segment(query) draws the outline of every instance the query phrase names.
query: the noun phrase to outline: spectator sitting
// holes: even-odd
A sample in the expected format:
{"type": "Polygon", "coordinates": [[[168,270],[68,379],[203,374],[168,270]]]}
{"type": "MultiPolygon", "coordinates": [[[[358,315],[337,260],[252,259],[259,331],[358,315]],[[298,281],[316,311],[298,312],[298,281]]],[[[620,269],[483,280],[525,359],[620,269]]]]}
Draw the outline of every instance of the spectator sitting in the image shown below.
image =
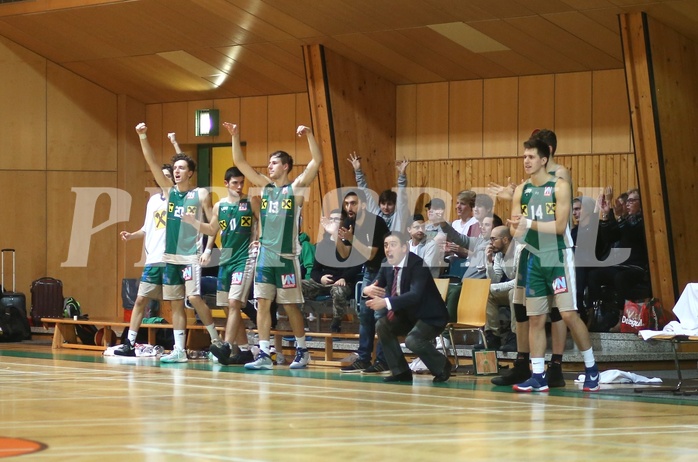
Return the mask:
{"type": "Polygon", "coordinates": [[[339,208],[330,212],[329,219],[322,218],[322,222],[325,232],[316,249],[313,267],[309,278],[302,281],[303,298],[311,300],[321,295],[331,295],[333,304],[333,319],[331,325],[331,332],[341,332],[341,323],[346,312],[361,270],[361,265],[349,267],[341,264],[347,259],[342,258],[337,251],[336,246],[337,230],[342,217],[339,208]]]}
{"type": "Polygon", "coordinates": [[[507,226],[498,226],[492,230],[486,252],[487,269],[486,270],[487,276],[491,281],[486,313],[487,319],[487,324],[485,328],[485,337],[490,348],[499,349],[499,345],[503,345],[500,350],[510,352],[517,351],[516,334],[516,319],[514,315],[513,300],[517,269],[522,246],[514,241],[507,226]],[[510,329],[505,332],[500,325],[500,306],[505,306],[509,308],[510,329]]]}
{"type": "Polygon", "coordinates": [[[606,243],[613,242],[615,247],[630,249],[630,256],[622,264],[594,269],[589,272],[589,299],[593,301],[602,299],[601,286],[611,286],[617,291],[619,296],[626,300],[641,300],[651,296],[651,292],[648,282],[648,258],[642,209],[639,190],[635,189],[628,190],[628,196],[625,206],[627,217],[617,219],[611,208],[613,196],[612,188],[608,187],[605,195],[599,198],[601,214],[601,221],[599,227],[599,238],[606,243]]]}
{"type": "Polygon", "coordinates": [[[424,230],[425,226],[424,217],[420,214],[414,214],[411,225],[406,228],[410,237],[409,244],[409,251],[419,256],[424,260],[426,266],[428,266],[433,277],[438,278],[445,264],[443,258],[443,253],[442,246],[437,243],[434,239],[427,238],[424,230]]]}

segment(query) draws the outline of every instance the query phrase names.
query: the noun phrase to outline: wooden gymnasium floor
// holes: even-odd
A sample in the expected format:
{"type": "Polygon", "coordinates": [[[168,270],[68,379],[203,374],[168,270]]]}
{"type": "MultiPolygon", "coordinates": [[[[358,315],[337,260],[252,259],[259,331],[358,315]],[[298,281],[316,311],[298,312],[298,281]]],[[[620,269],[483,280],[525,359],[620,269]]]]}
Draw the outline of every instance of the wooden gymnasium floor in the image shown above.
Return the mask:
{"type": "Polygon", "coordinates": [[[0,344],[0,458],[28,452],[16,460],[39,461],[157,461],[182,460],[205,461],[373,461],[484,460],[517,461],[561,460],[698,461],[698,400],[679,397],[612,393],[610,384],[599,394],[584,394],[569,380],[566,388],[545,394],[515,394],[504,388],[490,386],[489,377],[458,375],[446,384],[432,385],[430,376],[415,376],[414,386],[383,384],[380,377],[340,374],[338,369],[313,367],[295,372],[281,365],[273,371],[247,371],[239,367],[222,367],[202,360],[164,366],[151,359],[107,358],[93,352],[52,352],[48,347],[23,344],[0,344]]]}

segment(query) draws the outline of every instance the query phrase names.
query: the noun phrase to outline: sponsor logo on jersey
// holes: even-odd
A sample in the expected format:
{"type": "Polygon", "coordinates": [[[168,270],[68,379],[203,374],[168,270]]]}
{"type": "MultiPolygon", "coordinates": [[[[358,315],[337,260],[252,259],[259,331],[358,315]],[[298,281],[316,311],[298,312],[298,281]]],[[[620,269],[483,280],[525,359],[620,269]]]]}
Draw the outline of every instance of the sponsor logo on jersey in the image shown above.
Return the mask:
{"type": "Polygon", "coordinates": [[[554,215],[555,213],[555,208],[556,204],[554,203],[546,203],[546,214],[550,215],[554,215]]]}
{"type": "Polygon", "coordinates": [[[266,199],[262,199],[261,204],[261,209],[267,210],[268,200],[266,199]]]}
{"type": "Polygon", "coordinates": [[[295,274],[282,274],[281,276],[282,288],[294,288],[297,286],[296,283],[296,279],[295,274]]]}
{"type": "Polygon", "coordinates": [[[544,196],[551,196],[553,191],[553,188],[550,186],[548,186],[544,188],[544,196]]]}
{"type": "Polygon", "coordinates": [[[286,186],[285,185],[282,189],[282,194],[287,194],[288,191],[288,187],[286,186]]]}
{"type": "Polygon", "coordinates": [[[182,276],[184,281],[189,281],[193,279],[193,270],[191,265],[188,265],[182,269],[182,276]]]}
{"type": "Polygon", "coordinates": [[[292,200],[290,199],[283,199],[282,202],[282,209],[289,210],[293,209],[292,208],[292,200]]]}
{"type": "Polygon", "coordinates": [[[566,293],[568,290],[566,278],[562,276],[557,278],[552,282],[552,287],[554,294],[566,293]]]}
{"type": "Polygon", "coordinates": [[[239,205],[239,210],[242,211],[247,211],[248,209],[248,203],[246,202],[241,202],[239,205]]]}
{"type": "Polygon", "coordinates": [[[227,221],[225,220],[219,220],[219,226],[223,232],[224,231],[227,230],[228,226],[227,221]]]}
{"type": "Polygon", "coordinates": [[[242,285],[244,272],[235,272],[232,274],[231,281],[231,285],[242,285]]]}
{"type": "Polygon", "coordinates": [[[175,210],[174,209],[175,206],[173,202],[169,202],[168,205],[168,212],[171,213],[175,210]]]}
{"type": "Polygon", "coordinates": [[[166,227],[166,220],[167,214],[165,211],[159,210],[154,213],[154,215],[155,225],[156,229],[162,229],[166,227]]]}
{"type": "Polygon", "coordinates": [[[252,217],[248,216],[245,216],[241,217],[240,225],[243,227],[251,227],[252,223],[252,217]]]}
{"type": "Polygon", "coordinates": [[[197,208],[197,206],[189,205],[191,206],[187,206],[186,211],[187,214],[196,214],[197,208]]]}
{"type": "Polygon", "coordinates": [[[522,213],[524,216],[528,216],[528,208],[527,204],[523,204],[521,207],[522,213]]]}
{"type": "Polygon", "coordinates": [[[196,190],[192,190],[188,192],[186,196],[187,199],[193,199],[196,195],[196,190]]]}

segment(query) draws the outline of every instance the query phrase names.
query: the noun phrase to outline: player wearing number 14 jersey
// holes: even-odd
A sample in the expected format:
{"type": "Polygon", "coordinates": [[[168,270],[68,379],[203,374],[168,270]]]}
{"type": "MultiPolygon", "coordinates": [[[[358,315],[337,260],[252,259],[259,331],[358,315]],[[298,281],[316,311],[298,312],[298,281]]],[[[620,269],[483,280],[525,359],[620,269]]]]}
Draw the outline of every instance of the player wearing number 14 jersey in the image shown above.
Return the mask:
{"type": "Polygon", "coordinates": [[[569,220],[571,209],[571,192],[570,183],[560,178],[555,178],[547,172],[546,166],[550,157],[548,145],[540,139],[530,139],[524,143],[524,169],[531,178],[516,188],[513,199],[513,215],[509,223],[512,227],[514,236],[525,243],[529,255],[521,261],[517,285],[525,286],[526,313],[529,318],[529,338],[531,354],[532,374],[528,380],[513,386],[514,390],[523,392],[548,391],[547,378],[544,369],[546,341],[545,324],[552,305],[557,306],[563,319],[583,356],[586,368],[585,373],[584,391],[597,391],[599,387],[599,372],[593,354],[588,332],[576,309],[574,258],[569,228],[569,220]]]}

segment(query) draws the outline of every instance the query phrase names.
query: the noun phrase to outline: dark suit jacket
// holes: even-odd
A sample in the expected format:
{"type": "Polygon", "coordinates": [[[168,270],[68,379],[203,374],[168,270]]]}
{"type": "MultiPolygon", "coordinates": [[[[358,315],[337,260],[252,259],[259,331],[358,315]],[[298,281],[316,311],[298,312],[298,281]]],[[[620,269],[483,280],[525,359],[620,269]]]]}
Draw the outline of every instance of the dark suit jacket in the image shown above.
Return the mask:
{"type": "MultiPolygon", "coordinates": [[[[406,316],[409,321],[414,324],[418,320],[436,327],[442,327],[446,325],[449,319],[449,315],[446,306],[434,281],[429,269],[421,258],[415,254],[410,252],[408,255],[406,264],[402,271],[400,282],[400,295],[389,297],[390,304],[395,314],[399,316],[406,316]]],[[[384,287],[388,293],[392,287],[394,275],[393,266],[382,266],[376,279],[378,286],[384,287]]]]}

